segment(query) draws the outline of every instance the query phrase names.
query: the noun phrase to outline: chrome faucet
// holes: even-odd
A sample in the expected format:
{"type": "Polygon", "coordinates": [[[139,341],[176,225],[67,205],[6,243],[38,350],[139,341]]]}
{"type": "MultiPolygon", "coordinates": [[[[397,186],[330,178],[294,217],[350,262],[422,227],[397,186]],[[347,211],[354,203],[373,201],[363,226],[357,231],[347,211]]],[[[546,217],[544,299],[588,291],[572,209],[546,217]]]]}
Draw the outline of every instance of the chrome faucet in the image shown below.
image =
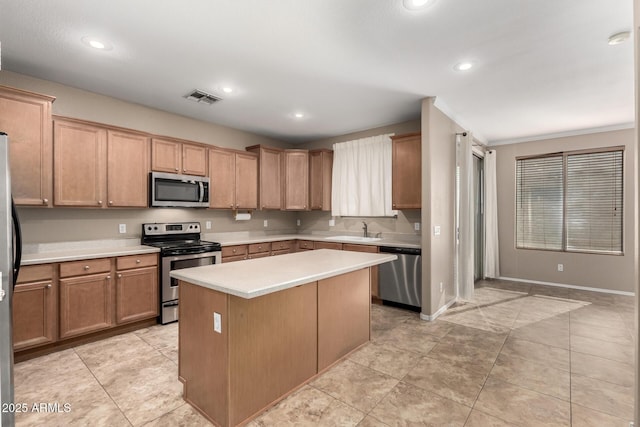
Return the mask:
{"type": "Polygon", "coordinates": [[[362,221],[363,225],[363,227],[362,227],[364,231],[363,232],[363,237],[366,238],[368,237],[368,226],[366,222],[364,221],[362,221]]]}

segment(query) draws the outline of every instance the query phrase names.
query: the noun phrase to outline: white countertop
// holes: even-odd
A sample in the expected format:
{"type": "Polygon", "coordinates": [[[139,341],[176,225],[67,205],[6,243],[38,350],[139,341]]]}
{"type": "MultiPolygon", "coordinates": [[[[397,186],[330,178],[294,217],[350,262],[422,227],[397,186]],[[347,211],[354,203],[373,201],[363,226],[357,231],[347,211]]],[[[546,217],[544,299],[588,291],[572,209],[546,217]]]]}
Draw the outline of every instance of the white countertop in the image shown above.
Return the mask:
{"type": "Polygon", "coordinates": [[[308,283],[395,260],[398,256],[390,254],[380,254],[322,249],[321,250],[300,252],[272,257],[267,257],[242,261],[175,270],[170,273],[171,277],[221,292],[249,299],[308,283]]]}
{"type": "Polygon", "coordinates": [[[141,245],[139,239],[114,239],[110,240],[103,240],[72,242],[37,244],[24,244],[21,265],[31,265],[99,258],[133,255],[160,252],[159,248],[141,245]]]}

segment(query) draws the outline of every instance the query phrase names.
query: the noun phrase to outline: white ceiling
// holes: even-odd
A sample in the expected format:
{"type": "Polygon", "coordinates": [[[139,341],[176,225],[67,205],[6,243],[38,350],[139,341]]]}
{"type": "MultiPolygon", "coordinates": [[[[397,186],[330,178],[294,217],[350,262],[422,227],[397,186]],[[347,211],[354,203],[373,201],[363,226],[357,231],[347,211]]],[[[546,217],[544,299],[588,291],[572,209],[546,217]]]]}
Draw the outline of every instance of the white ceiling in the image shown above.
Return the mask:
{"type": "Polygon", "coordinates": [[[206,121],[213,122],[293,142],[304,142],[418,118],[423,97],[436,96],[441,107],[482,140],[495,143],[541,135],[596,128],[624,126],[634,121],[633,40],[612,47],[606,43],[610,34],[632,29],[632,0],[438,0],[424,11],[412,12],[402,7],[402,0],[191,0],[182,2],[166,0],[32,0],[28,1],[0,0],[0,37],[3,69],[46,79],[206,121]],[[183,96],[196,88],[221,96],[224,100],[211,106],[188,102],[183,96]],[[95,51],[80,42],[83,36],[105,37],[114,47],[109,51],[95,51]],[[466,74],[452,69],[461,60],[472,60],[476,66],[466,74]],[[236,89],[229,95],[220,91],[226,84],[236,89]],[[292,118],[295,111],[306,113],[302,120],[292,118]]]}

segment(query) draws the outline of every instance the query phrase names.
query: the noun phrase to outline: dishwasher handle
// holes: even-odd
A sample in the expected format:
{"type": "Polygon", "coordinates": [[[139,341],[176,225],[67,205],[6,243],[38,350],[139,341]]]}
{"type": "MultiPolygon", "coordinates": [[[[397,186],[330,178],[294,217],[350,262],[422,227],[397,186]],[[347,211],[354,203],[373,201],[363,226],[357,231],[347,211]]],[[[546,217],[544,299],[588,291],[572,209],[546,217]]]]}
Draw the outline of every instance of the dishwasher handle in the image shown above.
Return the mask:
{"type": "Polygon", "coordinates": [[[386,246],[379,246],[379,253],[389,253],[403,255],[412,255],[421,256],[421,248],[394,247],[386,246]]]}

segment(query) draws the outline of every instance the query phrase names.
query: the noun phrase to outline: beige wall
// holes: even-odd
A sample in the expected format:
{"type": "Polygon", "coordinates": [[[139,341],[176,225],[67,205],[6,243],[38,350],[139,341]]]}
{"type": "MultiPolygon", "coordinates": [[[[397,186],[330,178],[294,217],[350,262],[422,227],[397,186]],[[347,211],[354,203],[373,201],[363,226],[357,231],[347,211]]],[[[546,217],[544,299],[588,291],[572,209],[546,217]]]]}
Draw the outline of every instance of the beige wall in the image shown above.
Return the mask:
{"type": "Polygon", "coordinates": [[[454,240],[455,227],[454,218],[455,178],[455,133],[463,130],[459,126],[433,105],[436,98],[428,98],[423,101],[422,110],[422,129],[427,130],[422,132],[422,218],[422,260],[423,278],[422,315],[432,316],[445,305],[455,298],[454,269],[454,257],[455,253],[454,240]],[[442,233],[435,237],[432,232],[434,226],[440,226],[442,233]],[[444,288],[440,292],[440,282],[444,288]]]}
{"type": "MultiPolygon", "coordinates": [[[[419,235],[414,229],[414,223],[420,222],[420,210],[400,211],[397,218],[335,218],[335,226],[329,227],[329,220],[333,218],[330,212],[301,212],[298,216],[301,220],[300,232],[325,232],[338,233],[342,232],[357,233],[362,232],[362,219],[366,220],[369,225],[370,232],[397,233],[419,235]]],[[[420,132],[420,119],[395,124],[347,134],[306,143],[298,147],[305,149],[318,149],[322,148],[331,149],[335,143],[345,142],[378,135],[393,133],[398,135],[406,133],[420,132]]]]}
{"type": "MultiPolygon", "coordinates": [[[[133,237],[140,237],[142,223],[158,221],[201,221],[212,220],[212,232],[237,231],[295,231],[295,213],[274,211],[256,212],[250,221],[234,221],[230,211],[222,211],[191,209],[110,209],[106,210],[54,208],[50,209],[20,208],[19,212],[22,221],[25,243],[36,243],[133,237]],[[119,223],[127,224],[127,234],[118,234],[119,223]],[[263,219],[270,220],[267,229],[263,225],[263,219]]],[[[56,100],[53,104],[53,113],[132,129],[226,147],[240,149],[250,145],[263,144],[287,148],[288,144],[258,135],[222,126],[196,120],[47,81],[33,78],[7,71],[0,71],[0,85],[4,85],[55,96],[56,100]]]]}
{"type": "Polygon", "coordinates": [[[500,261],[501,276],[505,277],[630,292],[635,290],[634,273],[634,265],[636,255],[634,225],[636,194],[635,172],[636,154],[633,129],[551,139],[493,147],[497,152],[498,214],[500,261]],[[607,146],[625,146],[624,211],[624,256],[603,255],[515,249],[515,157],[602,147],[607,146]],[[557,272],[557,264],[564,264],[564,272],[557,272]]]}

